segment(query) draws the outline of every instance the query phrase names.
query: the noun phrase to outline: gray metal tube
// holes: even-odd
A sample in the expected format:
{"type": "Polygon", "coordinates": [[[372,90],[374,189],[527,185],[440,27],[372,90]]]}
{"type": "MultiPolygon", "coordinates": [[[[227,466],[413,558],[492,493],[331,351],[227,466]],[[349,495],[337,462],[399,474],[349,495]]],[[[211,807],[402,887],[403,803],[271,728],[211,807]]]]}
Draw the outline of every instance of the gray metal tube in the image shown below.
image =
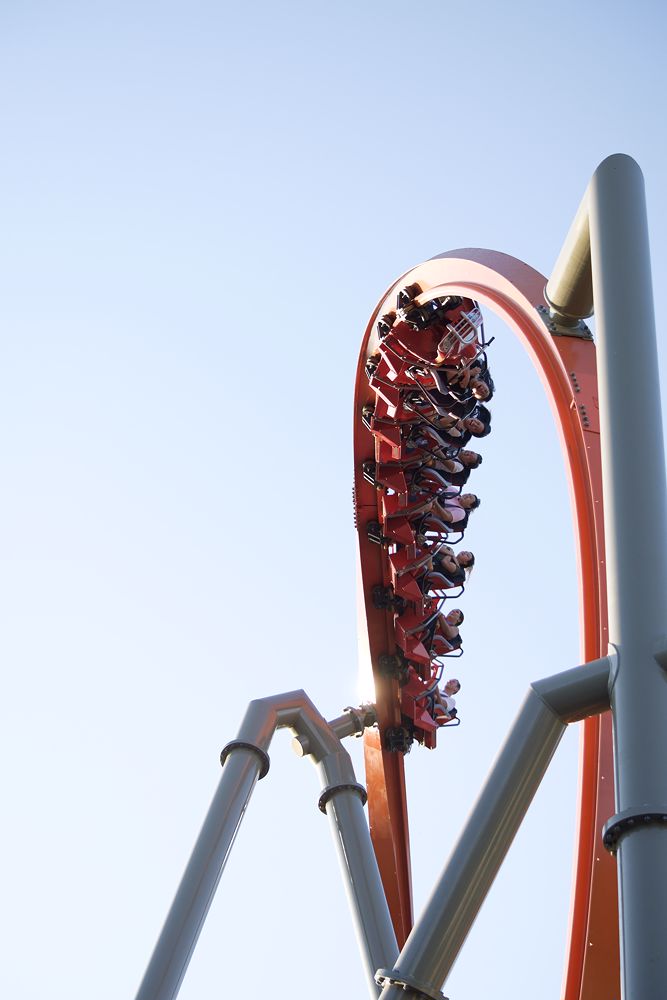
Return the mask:
{"type": "Polygon", "coordinates": [[[378,968],[393,965],[398,954],[398,948],[363,807],[363,802],[356,791],[342,790],[332,796],[325,806],[337,851],[355,927],[370,996],[376,1000],[380,991],[375,981],[375,973],[378,968]]]}
{"type": "Polygon", "coordinates": [[[249,800],[260,772],[262,761],[254,751],[247,749],[237,749],[226,761],[219,784],[138,992],[136,1000],[171,1000],[177,993],[186,970],[249,800]]]}
{"type": "MultiPolygon", "coordinates": [[[[614,727],[617,811],[667,812],[667,681],[664,668],[667,645],[667,515],[664,454],[647,225],[643,177],[635,160],[620,154],[605,159],[596,172],[589,187],[590,230],[597,329],[601,435],[609,609],[610,640],[620,651],[612,692],[614,727]]],[[[631,999],[667,996],[667,950],[664,945],[664,929],[667,924],[667,829],[637,823],[621,838],[618,855],[621,932],[621,961],[624,996],[631,999]]]]}
{"type": "MultiPolygon", "coordinates": [[[[356,708],[347,708],[344,714],[332,720],[328,720],[327,725],[340,740],[353,735],[360,736],[366,728],[374,725],[377,721],[377,715],[375,706],[371,704],[363,704],[356,708]]],[[[296,754],[302,757],[311,753],[308,737],[305,735],[297,734],[292,742],[292,746],[296,754]]]]}
{"type": "Polygon", "coordinates": [[[596,660],[532,683],[532,688],[559,718],[563,723],[572,723],[609,710],[610,704],[610,684],[617,661],[616,654],[613,652],[608,655],[596,660]]]}
{"type": "Polygon", "coordinates": [[[531,688],[474,808],[425,909],[408,938],[394,969],[386,974],[381,1000],[417,1000],[425,995],[437,996],[468,934],[544,774],[568,722],[603,710],[609,706],[608,688],[611,660],[606,657],[588,665],[536,682],[531,688]]]}
{"type": "MultiPolygon", "coordinates": [[[[137,994],[136,1000],[172,1000],[177,995],[251,794],[265,764],[265,755],[276,727],[281,723],[286,725],[303,710],[305,731],[317,728],[317,712],[301,690],[250,702],[238,734],[237,745],[227,757],[219,784],[137,994]]],[[[335,749],[338,741],[331,735],[331,749],[335,749]]]]}
{"type": "Polygon", "coordinates": [[[591,270],[591,255],[588,212],[588,198],[585,194],[566,238],[545,290],[545,297],[554,315],[566,323],[573,323],[591,316],[593,312],[593,296],[591,270]]]}
{"type": "MultiPolygon", "coordinates": [[[[173,1000],[178,992],[256,781],[269,769],[267,751],[276,728],[290,727],[300,739],[299,749],[306,747],[319,767],[324,790],[323,797],[338,848],[370,990],[374,998],[379,993],[373,977],[378,966],[394,962],[397,946],[361,800],[366,791],[357,785],[351,760],[338,738],[302,690],[250,702],[236,740],[222,752],[225,759],[222,777],[135,1000],[173,1000]]],[[[351,711],[355,718],[335,720],[341,730],[355,732],[375,719],[372,705],[351,711]]]]}
{"type": "Polygon", "coordinates": [[[339,742],[333,752],[318,744],[312,733],[307,742],[319,772],[323,791],[320,806],[328,817],[345,884],[370,995],[376,1000],[379,990],[375,980],[375,973],[378,968],[394,962],[398,953],[397,942],[363,807],[366,797],[364,789],[357,784],[351,758],[339,742]]]}

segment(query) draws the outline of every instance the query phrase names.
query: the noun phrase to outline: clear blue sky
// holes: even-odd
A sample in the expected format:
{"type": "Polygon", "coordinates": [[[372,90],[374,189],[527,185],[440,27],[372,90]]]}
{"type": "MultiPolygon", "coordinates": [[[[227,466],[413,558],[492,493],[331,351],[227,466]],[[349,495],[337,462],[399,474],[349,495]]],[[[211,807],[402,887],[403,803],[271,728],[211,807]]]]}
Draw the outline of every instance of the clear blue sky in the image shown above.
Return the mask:
{"type": "MultiPolygon", "coordinates": [[[[355,565],[351,502],[351,405],[357,352],[368,316],[388,283],[420,260],[458,246],[486,246],[516,255],[548,274],[592,170],[612,151],[633,154],[646,174],[659,329],[665,309],[664,70],[665,14],[657,3],[382,3],[67,2],[3,4],[0,10],[0,330],[0,428],[4,485],[0,495],[3,823],[0,993],[15,1000],[120,1000],[134,995],[219,775],[218,755],[252,698],[302,686],[328,718],[356,700],[355,565]]],[[[490,319],[498,397],[475,486],[483,500],[466,540],[479,559],[465,602],[466,657],[460,663],[462,727],[445,734],[434,754],[416,750],[408,759],[417,910],[427,896],[530,679],[578,663],[577,607],[568,496],[557,441],[537,379],[509,332],[490,319]]],[[[284,733],[275,739],[271,775],[259,785],[180,995],[185,1000],[226,995],[336,998],[366,993],[314,769],[292,755],[284,733]]],[[[446,988],[458,1000],[559,997],[571,873],[577,733],[569,735],[446,988]]]]}

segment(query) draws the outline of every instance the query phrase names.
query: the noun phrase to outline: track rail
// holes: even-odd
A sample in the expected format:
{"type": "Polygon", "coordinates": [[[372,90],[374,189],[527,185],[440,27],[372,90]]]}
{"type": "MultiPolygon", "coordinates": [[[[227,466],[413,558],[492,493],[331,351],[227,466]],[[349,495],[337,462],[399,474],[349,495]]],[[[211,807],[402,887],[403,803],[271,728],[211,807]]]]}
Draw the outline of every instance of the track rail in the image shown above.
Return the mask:
{"type": "MultiPolygon", "coordinates": [[[[355,464],[355,514],[359,537],[360,581],[360,613],[367,627],[361,633],[369,638],[361,656],[375,667],[374,655],[393,641],[387,615],[378,615],[373,606],[372,585],[382,579],[384,551],[367,540],[366,527],[378,515],[375,491],[363,478],[362,463],[368,459],[368,435],[362,423],[362,411],[370,397],[364,368],[375,347],[377,319],[393,309],[398,289],[416,283],[427,293],[470,297],[495,311],[514,330],[538,370],[550,402],[562,444],[572,501],[579,576],[582,660],[597,660],[607,649],[607,619],[604,540],[595,347],[592,340],[550,329],[544,300],[545,277],[519,260],[493,251],[470,249],[448,252],[409,271],[388,289],[371,317],[362,343],[356,381],[354,424],[355,464]]],[[[563,994],[565,1000],[599,1000],[619,996],[619,964],[616,871],[614,860],[596,845],[601,822],[615,810],[610,715],[584,722],[580,763],[577,848],[568,951],[563,994]]],[[[380,729],[364,737],[371,833],[399,944],[403,944],[412,924],[409,835],[403,756],[384,748],[381,735],[388,727],[400,725],[401,715],[397,681],[376,676],[380,729]]]]}

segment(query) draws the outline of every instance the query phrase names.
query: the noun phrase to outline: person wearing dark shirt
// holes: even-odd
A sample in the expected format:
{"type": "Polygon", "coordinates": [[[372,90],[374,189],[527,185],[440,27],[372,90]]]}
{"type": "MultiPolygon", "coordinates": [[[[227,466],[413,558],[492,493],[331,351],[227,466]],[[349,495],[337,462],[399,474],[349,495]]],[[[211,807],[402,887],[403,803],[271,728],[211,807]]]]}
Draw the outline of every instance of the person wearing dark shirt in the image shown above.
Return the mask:
{"type": "Polygon", "coordinates": [[[466,484],[470,475],[471,471],[479,467],[482,463],[482,456],[478,453],[474,451],[466,449],[461,449],[456,457],[449,460],[445,463],[447,467],[442,473],[447,482],[454,486],[462,486],[466,484]]]}
{"type": "Polygon", "coordinates": [[[448,549],[447,553],[442,550],[432,560],[433,571],[443,575],[447,580],[449,586],[454,587],[463,585],[467,577],[467,571],[471,570],[475,563],[475,556],[471,551],[464,550],[455,555],[449,547],[443,547],[448,549]]]}

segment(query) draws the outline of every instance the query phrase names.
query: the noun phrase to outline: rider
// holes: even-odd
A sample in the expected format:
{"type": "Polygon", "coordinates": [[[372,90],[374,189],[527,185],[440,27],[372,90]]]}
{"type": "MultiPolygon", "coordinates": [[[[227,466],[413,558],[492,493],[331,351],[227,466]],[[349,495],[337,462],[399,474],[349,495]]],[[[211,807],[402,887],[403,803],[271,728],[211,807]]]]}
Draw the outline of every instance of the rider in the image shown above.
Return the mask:
{"type": "Polygon", "coordinates": [[[458,679],[452,678],[447,682],[442,690],[436,687],[433,693],[434,697],[434,717],[438,721],[438,707],[444,712],[445,716],[450,718],[456,715],[456,704],[454,695],[458,693],[461,686],[458,679]]]}

